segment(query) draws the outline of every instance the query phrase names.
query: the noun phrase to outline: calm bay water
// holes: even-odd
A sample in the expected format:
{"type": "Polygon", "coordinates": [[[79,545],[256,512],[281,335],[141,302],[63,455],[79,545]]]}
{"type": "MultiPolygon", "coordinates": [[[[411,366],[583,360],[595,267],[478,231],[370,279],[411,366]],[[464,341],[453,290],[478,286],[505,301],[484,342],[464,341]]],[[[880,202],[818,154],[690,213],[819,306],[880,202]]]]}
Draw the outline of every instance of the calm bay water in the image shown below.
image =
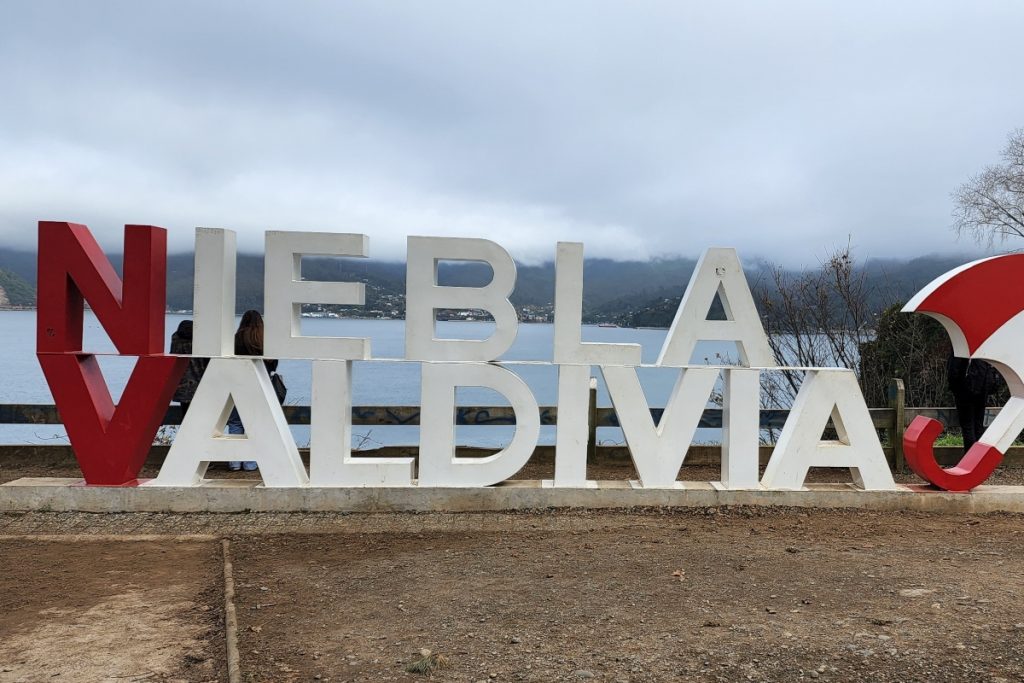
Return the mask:
{"type": "MultiPolygon", "coordinates": [[[[0,346],[3,350],[0,403],[50,403],[54,402],[35,357],[35,311],[6,311],[0,313],[0,346]]],[[[420,364],[396,360],[356,362],[353,368],[354,405],[420,405],[420,364]]],[[[303,319],[303,333],[311,335],[368,337],[374,357],[400,359],[404,354],[404,320],[303,319]]],[[[514,344],[501,360],[552,361],[553,326],[549,324],[521,324],[514,344]]],[[[644,363],[655,362],[667,330],[583,327],[583,340],[642,344],[644,363]]],[[[555,366],[511,365],[506,367],[520,376],[529,385],[540,405],[555,405],[557,397],[557,372],[555,366]]],[[[418,427],[355,427],[353,444],[365,446],[411,444],[418,442],[418,427]]],[[[288,386],[288,404],[308,404],[310,399],[311,362],[283,360],[278,367],[288,386]]],[[[39,443],[66,440],[60,425],[0,425],[0,443],[39,443]]],[[[642,368],[638,371],[651,407],[664,405],[678,376],[678,370],[642,368]]],[[[512,427],[456,427],[457,442],[467,445],[499,446],[511,439],[512,427]]],[[[100,355],[99,361],[115,401],[119,397],[133,366],[133,359],[100,355]]],[[[484,339],[492,333],[493,322],[438,322],[438,335],[447,338],[484,339]]],[[[90,311],[85,318],[85,349],[97,353],[113,353],[115,349],[90,311]]],[[[499,405],[508,404],[499,393],[479,388],[460,388],[456,394],[459,405],[499,405]]],[[[733,351],[730,344],[709,343],[698,346],[694,361],[733,351]]],[[[616,429],[600,429],[598,437],[601,442],[622,442],[621,432],[616,429]]],[[[166,326],[168,339],[180,321],[190,316],[168,314],[166,326]]],[[[599,406],[611,405],[599,371],[595,370],[599,385],[599,406]]],[[[697,441],[717,441],[719,430],[698,430],[697,441]]],[[[292,427],[297,442],[303,446],[308,440],[308,428],[292,427]]],[[[541,443],[554,443],[554,427],[542,427],[541,443]]]]}

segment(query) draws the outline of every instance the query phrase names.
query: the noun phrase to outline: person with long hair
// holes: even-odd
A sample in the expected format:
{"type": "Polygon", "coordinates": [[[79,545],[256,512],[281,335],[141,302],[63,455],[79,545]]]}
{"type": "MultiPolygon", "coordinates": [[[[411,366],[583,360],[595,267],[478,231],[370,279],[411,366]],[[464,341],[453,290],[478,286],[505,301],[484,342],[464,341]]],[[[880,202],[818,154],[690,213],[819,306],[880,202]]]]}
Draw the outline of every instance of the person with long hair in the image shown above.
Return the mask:
{"type": "MultiPolygon", "coordinates": [[[[263,356],[263,339],[264,325],[262,316],[258,311],[249,309],[244,313],[234,337],[234,353],[239,356],[263,356]]],[[[244,428],[237,410],[233,409],[227,423],[227,430],[229,434],[244,434],[244,428]]],[[[242,469],[246,471],[255,471],[258,463],[251,461],[232,461],[228,463],[228,470],[235,471],[242,469]]],[[[274,373],[278,366],[278,359],[263,359],[268,373],[274,373]]]]}
{"type": "MultiPolygon", "coordinates": [[[[182,419],[185,416],[204,373],[209,362],[208,358],[192,357],[183,375],[173,396],[173,400],[180,404],[182,419]]],[[[172,335],[170,347],[170,354],[191,355],[192,351],[193,327],[193,320],[182,320],[172,335]]]]}

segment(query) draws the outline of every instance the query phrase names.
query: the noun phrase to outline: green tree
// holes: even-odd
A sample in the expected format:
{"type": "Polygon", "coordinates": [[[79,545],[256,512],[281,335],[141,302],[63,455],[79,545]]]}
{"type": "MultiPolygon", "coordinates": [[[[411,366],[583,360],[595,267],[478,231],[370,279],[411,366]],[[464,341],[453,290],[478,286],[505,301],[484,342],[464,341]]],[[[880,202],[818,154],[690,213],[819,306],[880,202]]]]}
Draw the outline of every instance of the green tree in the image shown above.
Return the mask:
{"type": "Polygon", "coordinates": [[[860,345],[860,379],[869,405],[879,407],[887,405],[886,388],[893,377],[903,379],[907,404],[913,406],[948,406],[954,404],[946,380],[947,362],[951,347],[946,331],[938,322],[928,316],[901,313],[901,305],[893,305],[883,311],[877,321],[875,338],[860,345]]]}

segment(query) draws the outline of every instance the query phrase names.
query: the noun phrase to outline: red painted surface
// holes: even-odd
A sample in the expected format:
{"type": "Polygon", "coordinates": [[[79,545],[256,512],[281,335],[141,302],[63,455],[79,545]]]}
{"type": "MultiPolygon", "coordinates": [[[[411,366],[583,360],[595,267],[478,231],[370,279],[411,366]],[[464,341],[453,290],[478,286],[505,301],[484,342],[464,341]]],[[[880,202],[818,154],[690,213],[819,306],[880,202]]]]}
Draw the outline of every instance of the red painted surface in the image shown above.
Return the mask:
{"type": "Polygon", "coordinates": [[[999,328],[1024,309],[1024,254],[1010,254],[981,262],[947,280],[933,292],[917,307],[916,311],[939,314],[953,320],[963,333],[971,355],[999,328]]]}
{"type": "Polygon", "coordinates": [[[916,474],[939,488],[950,491],[967,491],[981,484],[992,474],[1003,458],[1004,454],[993,446],[979,442],[974,444],[956,466],[944,470],[936,461],[933,449],[934,443],[943,430],[943,424],[937,420],[917,415],[904,433],[904,453],[907,464],[916,474]]]}
{"type": "Polygon", "coordinates": [[[37,355],[87,485],[131,485],[137,478],[176,387],[188,363],[188,358],[164,355],[164,321],[166,301],[166,231],[159,227],[130,225],[125,228],[123,283],[85,225],[61,222],[40,222],[37,297],[37,355]],[[88,302],[120,354],[139,356],[119,404],[115,406],[95,357],[82,352],[84,302],[88,302]]]}
{"type": "MultiPolygon", "coordinates": [[[[914,311],[941,316],[953,322],[962,333],[972,356],[988,340],[1024,309],[1024,254],[1011,254],[981,261],[951,276],[939,285],[915,307],[914,311]]],[[[993,446],[979,442],[972,447],[955,467],[942,469],[934,458],[933,444],[944,427],[939,421],[918,416],[904,434],[904,449],[907,462],[913,471],[932,484],[946,490],[966,491],[985,482],[1005,455],[993,446]]]]}
{"type": "Polygon", "coordinates": [[[117,407],[113,402],[95,356],[87,355],[41,353],[37,354],[86,482],[95,485],[122,485],[136,479],[149,451],[179,380],[189,361],[188,357],[168,356],[140,356],[117,407]]]}
{"type": "Polygon", "coordinates": [[[39,227],[37,302],[37,352],[57,353],[82,352],[83,299],[88,302],[120,354],[138,355],[161,354],[164,349],[164,317],[166,302],[166,230],[153,226],[127,225],[124,234],[124,285],[86,226],[74,223],[41,221],[39,227]]]}

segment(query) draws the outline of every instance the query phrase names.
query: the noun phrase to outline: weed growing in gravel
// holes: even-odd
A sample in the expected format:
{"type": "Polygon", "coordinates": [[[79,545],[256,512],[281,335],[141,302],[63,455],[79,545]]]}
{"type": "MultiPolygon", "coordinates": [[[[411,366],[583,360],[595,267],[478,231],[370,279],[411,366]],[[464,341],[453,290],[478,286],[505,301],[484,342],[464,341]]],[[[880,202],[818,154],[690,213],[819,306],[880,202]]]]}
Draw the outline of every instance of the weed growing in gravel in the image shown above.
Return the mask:
{"type": "Polygon", "coordinates": [[[449,663],[447,657],[441,654],[434,654],[428,649],[425,648],[420,650],[418,656],[406,666],[406,671],[410,673],[425,675],[429,674],[435,669],[446,668],[449,663]]]}

